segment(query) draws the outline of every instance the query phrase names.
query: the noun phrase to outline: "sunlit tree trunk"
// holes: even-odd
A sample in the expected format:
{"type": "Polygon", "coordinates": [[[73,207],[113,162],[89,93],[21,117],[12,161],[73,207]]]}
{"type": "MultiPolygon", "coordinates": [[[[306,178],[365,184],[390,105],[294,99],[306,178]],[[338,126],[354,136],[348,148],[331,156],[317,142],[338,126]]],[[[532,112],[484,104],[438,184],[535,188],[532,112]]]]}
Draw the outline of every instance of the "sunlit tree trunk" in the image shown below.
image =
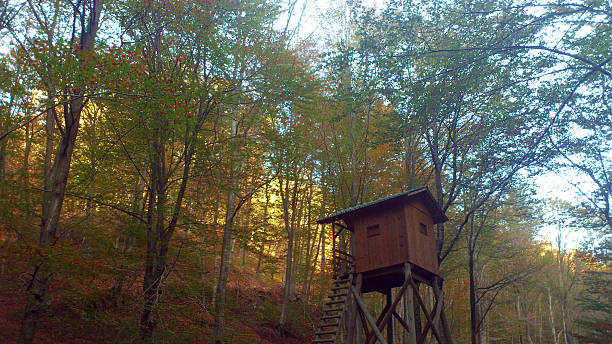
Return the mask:
{"type": "Polygon", "coordinates": [[[279,327],[282,331],[286,324],[289,300],[291,296],[291,287],[293,264],[294,234],[295,234],[298,209],[298,195],[300,171],[295,171],[293,182],[288,175],[283,178],[279,178],[279,195],[280,193],[283,209],[283,219],[285,228],[287,235],[287,252],[285,264],[285,274],[283,290],[283,296],[279,321],[279,327]]]}
{"type": "Polygon", "coordinates": [[[213,283],[211,302],[212,306],[216,304],[217,288],[219,278],[219,274],[218,272],[220,264],[218,258],[218,236],[219,222],[218,224],[221,195],[221,191],[218,187],[216,193],[215,209],[213,217],[213,232],[214,238],[213,247],[213,256],[214,262],[213,267],[213,271],[215,275],[213,283]]]}
{"type": "MultiPolygon", "coordinates": [[[[230,158],[229,187],[226,204],[226,211],[221,252],[221,258],[218,282],[216,289],[216,301],[214,305],[215,319],[213,334],[215,343],[222,343],[224,330],[225,310],[226,288],[230,268],[233,234],[233,225],[236,209],[236,196],[237,178],[236,174],[237,154],[236,149],[232,149],[230,158]]],[[[236,119],[232,118],[230,132],[233,141],[236,139],[238,122],[236,119]]]]}
{"type": "MultiPolygon", "coordinates": [[[[53,272],[50,259],[50,248],[58,241],[57,230],[63,204],[72,156],[79,128],[81,112],[87,101],[82,95],[70,95],[67,103],[64,107],[63,118],[64,126],[61,139],[54,156],[52,165],[45,177],[45,194],[42,211],[40,233],[38,244],[40,253],[35,262],[34,270],[26,289],[28,295],[21,325],[18,343],[32,343],[40,317],[49,303],[49,281],[53,272]]],[[[92,0],[89,15],[86,19],[85,14],[81,13],[84,20],[81,28],[80,47],[81,51],[93,50],[103,5],[103,0],[92,0]]],[[[44,158],[51,160],[51,153],[44,158]]]]}
{"type": "MultiPolygon", "coordinates": [[[[26,200],[29,208],[31,198],[29,190],[30,186],[29,177],[29,171],[30,167],[29,165],[33,136],[33,124],[26,124],[25,131],[25,138],[24,157],[22,169],[23,177],[23,184],[26,191],[26,200]]],[[[2,169],[2,166],[0,166],[0,169],[2,169]]],[[[0,171],[0,177],[2,174],[0,171]]]]}
{"type": "Polygon", "coordinates": [[[242,244],[241,259],[241,266],[244,268],[246,265],[246,258],[248,247],[249,240],[251,240],[251,237],[252,231],[250,227],[250,222],[251,212],[252,206],[251,199],[249,199],[246,206],[245,213],[245,230],[249,234],[245,236],[245,240],[242,244]]]}
{"type": "Polygon", "coordinates": [[[558,344],[555,325],[553,309],[552,304],[552,299],[551,292],[550,288],[547,288],[548,303],[549,309],[549,314],[550,324],[552,335],[553,342],[554,344],[558,344]]]}
{"type": "MultiPolygon", "coordinates": [[[[269,186],[267,183],[265,186],[265,200],[263,214],[263,221],[262,226],[264,234],[268,227],[268,210],[270,197],[269,190],[269,186]]],[[[259,274],[264,253],[265,249],[266,238],[265,236],[261,238],[260,248],[258,254],[257,264],[256,269],[256,274],[259,274]]]]}

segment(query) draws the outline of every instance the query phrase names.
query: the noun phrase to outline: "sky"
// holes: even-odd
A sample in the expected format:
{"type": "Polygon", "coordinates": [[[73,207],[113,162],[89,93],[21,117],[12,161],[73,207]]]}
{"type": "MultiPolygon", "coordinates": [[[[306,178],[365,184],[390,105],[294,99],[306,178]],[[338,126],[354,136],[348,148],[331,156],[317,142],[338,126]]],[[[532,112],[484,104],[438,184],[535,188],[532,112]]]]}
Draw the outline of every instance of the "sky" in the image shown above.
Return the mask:
{"type": "MultiPolygon", "coordinates": [[[[298,35],[301,39],[308,38],[314,38],[323,39],[333,34],[333,23],[325,18],[332,16],[333,12],[343,7],[345,0],[296,0],[293,13],[290,27],[295,28],[299,24],[299,31],[298,35]]],[[[384,0],[351,0],[356,2],[360,1],[366,7],[380,8],[385,2],[384,0]]],[[[279,21],[283,26],[286,21],[286,15],[279,21]]]]}
{"type": "MultiPolygon", "coordinates": [[[[580,199],[574,187],[569,183],[567,178],[577,179],[581,177],[577,175],[565,176],[554,172],[549,172],[535,178],[533,183],[536,189],[536,197],[541,200],[559,200],[574,204],[580,199]]],[[[551,242],[556,242],[560,229],[563,235],[563,239],[567,244],[568,249],[580,247],[581,242],[587,235],[586,231],[573,229],[567,224],[562,223],[558,226],[552,225],[544,225],[540,230],[539,235],[539,239],[551,242]]],[[[545,211],[545,216],[552,220],[554,214],[549,211],[545,211]]]]}

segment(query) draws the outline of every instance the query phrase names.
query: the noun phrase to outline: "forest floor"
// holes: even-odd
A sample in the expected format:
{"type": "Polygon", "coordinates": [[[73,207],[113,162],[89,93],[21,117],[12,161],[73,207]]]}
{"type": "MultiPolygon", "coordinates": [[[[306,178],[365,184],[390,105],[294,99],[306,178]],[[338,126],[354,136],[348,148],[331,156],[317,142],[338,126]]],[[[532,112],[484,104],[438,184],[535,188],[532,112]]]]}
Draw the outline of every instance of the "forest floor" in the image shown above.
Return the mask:
{"type": "MultiPolygon", "coordinates": [[[[69,278],[65,275],[52,279],[50,308],[41,319],[35,339],[35,343],[134,343],[138,335],[138,324],[142,303],[141,280],[137,276],[126,284],[119,298],[113,297],[111,291],[114,279],[69,278]]],[[[282,291],[280,284],[277,280],[254,274],[250,267],[238,268],[233,269],[228,285],[226,317],[226,343],[289,343],[293,344],[310,343],[314,330],[311,314],[317,313],[317,309],[296,299],[291,304],[284,337],[280,335],[276,325],[279,319],[282,291]]],[[[165,282],[156,310],[158,318],[155,339],[155,343],[209,343],[214,323],[210,302],[212,281],[205,283],[204,291],[193,290],[202,286],[188,279],[178,269],[165,282]]],[[[0,342],[15,343],[17,338],[25,303],[23,271],[28,269],[12,267],[4,270],[0,282],[0,342]]]]}

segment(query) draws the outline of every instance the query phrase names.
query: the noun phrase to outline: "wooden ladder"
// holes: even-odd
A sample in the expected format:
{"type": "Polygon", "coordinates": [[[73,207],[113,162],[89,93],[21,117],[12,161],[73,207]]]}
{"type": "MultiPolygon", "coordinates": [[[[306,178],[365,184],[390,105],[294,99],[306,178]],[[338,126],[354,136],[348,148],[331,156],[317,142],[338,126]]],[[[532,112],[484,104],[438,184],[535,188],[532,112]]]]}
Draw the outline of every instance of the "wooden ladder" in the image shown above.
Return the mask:
{"type": "Polygon", "coordinates": [[[333,285],[329,297],[326,301],[322,316],[316,333],[312,342],[313,344],[336,343],[340,330],[342,321],[347,309],[350,292],[350,288],[353,283],[353,273],[348,274],[334,279],[333,285]]]}

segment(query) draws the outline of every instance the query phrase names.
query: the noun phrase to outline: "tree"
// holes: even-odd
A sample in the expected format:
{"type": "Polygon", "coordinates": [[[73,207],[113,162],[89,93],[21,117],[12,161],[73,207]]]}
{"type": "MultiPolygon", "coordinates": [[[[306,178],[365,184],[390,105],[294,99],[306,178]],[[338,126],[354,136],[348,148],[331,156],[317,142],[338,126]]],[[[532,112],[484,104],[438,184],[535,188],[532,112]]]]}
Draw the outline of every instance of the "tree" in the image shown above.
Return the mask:
{"type": "Polygon", "coordinates": [[[584,312],[584,316],[580,317],[578,322],[584,330],[583,333],[577,334],[571,333],[582,343],[604,343],[609,340],[612,333],[610,329],[610,316],[612,313],[612,275],[609,260],[602,263],[599,259],[587,252],[583,258],[588,264],[581,279],[581,283],[583,287],[577,298],[578,304],[584,312]]]}
{"type": "MultiPolygon", "coordinates": [[[[171,3],[154,1],[145,3],[129,1],[119,18],[125,35],[135,42],[133,48],[139,57],[129,70],[130,76],[140,82],[136,85],[139,96],[131,106],[128,120],[140,123],[140,138],[147,154],[143,165],[130,158],[140,177],[146,181],[147,208],[143,220],[146,232],[146,254],[143,286],[144,302],[140,325],[140,340],[147,343],[152,342],[156,323],[153,313],[160,287],[171,271],[167,261],[172,238],[177,229],[194,162],[206,140],[203,131],[211,113],[218,111],[219,105],[227,95],[233,94],[231,88],[219,83],[223,76],[226,60],[222,50],[225,46],[218,47],[215,40],[222,39],[222,15],[227,9],[216,3],[171,3]]],[[[132,152],[125,151],[129,158],[132,152]]]]}
{"type": "Polygon", "coordinates": [[[86,81],[85,77],[92,72],[89,57],[96,54],[96,38],[105,1],[82,1],[82,8],[70,8],[64,3],[57,3],[51,11],[55,10],[58,15],[50,22],[40,19],[46,16],[47,8],[42,4],[29,4],[27,13],[33,17],[47,44],[46,48],[38,38],[29,36],[29,32],[19,32],[16,26],[11,25],[10,30],[12,35],[31,62],[41,62],[37,71],[38,80],[45,88],[50,107],[46,112],[53,115],[47,122],[56,121],[61,136],[54,154],[49,141],[46,157],[47,167],[44,183],[44,193],[39,240],[33,247],[37,255],[27,288],[28,298],[20,330],[19,343],[32,343],[34,338],[40,317],[49,301],[49,281],[53,273],[52,264],[53,255],[52,250],[58,239],[57,230],[65,195],[67,182],[82,112],[95,88],[95,84],[86,81]],[[80,24],[56,35],[54,31],[61,21],[70,19],[58,13],[67,9],[80,24]],[[56,49],[59,57],[45,53],[50,46],[56,49]],[[61,118],[56,112],[56,106],[61,108],[61,118]]]}
{"type": "Polygon", "coordinates": [[[312,164],[309,144],[305,137],[302,129],[308,126],[308,118],[293,113],[300,111],[292,106],[285,112],[286,118],[282,117],[275,126],[276,136],[273,152],[273,163],[277,178],[279,194],[281,199],[282,216],[287,238],[287,243],[283,295],[279,325],[282,332],[286,325],[289,300],[291,296],[295,277],[294,273],[296,233],[300,227],[303,208],[305,201],[300,196],[304,194],[309,172],[308,166],[312,164]]]}
{"type": "MultiPolygon", "coordinates": [[[[470,317],[470,334],[472,343],[485,343],[484,333],[486,320],[489,313],[497,305],[497,298],[504,289],[526,284],[532,274],[539,272],[539,266],[531,259],[537,255],[536,248],[530,245],[537,225],[537,209],[527,193],[519,185],[507,190],[503,197],[499,196],[489,200],[472,215],[465,229],[466,245],[468,264],[470,317]],[[508,267],[508,261],[514,262],[508,267]]],[[[469,202],[474,199],[469,197],[465,200],[469,202]]]]}
{"type": "Polygon", "coordinates": [[[222,109],[230,119],[230,136],[227,189],[228,193],[218,282],[216,287],[214,340],[217,344],[224,340],[225,300],[226,286],[230,267],[232,246],[234,233],[233,222],[238,211],[252,196],[258,189],[271,182],[270,171],[261,166],[268,164],[269,150],[265,149],[269,144],[270,127],[286,103],[293,101],[301,95],[297,84],[304,67],[287,45],[287,35],[276,31],[272,26],[279,13],[277,5],[256,0],[231,6],[230,18],[235,17],[235,23],[228,22],[228,29],[220,31],[229,44],[227,52],[229,56],[222,78],[233,88],[233,97],[227,99],[222,109]],[[252,158],[259,162],[251,166],[252,158]]]}

